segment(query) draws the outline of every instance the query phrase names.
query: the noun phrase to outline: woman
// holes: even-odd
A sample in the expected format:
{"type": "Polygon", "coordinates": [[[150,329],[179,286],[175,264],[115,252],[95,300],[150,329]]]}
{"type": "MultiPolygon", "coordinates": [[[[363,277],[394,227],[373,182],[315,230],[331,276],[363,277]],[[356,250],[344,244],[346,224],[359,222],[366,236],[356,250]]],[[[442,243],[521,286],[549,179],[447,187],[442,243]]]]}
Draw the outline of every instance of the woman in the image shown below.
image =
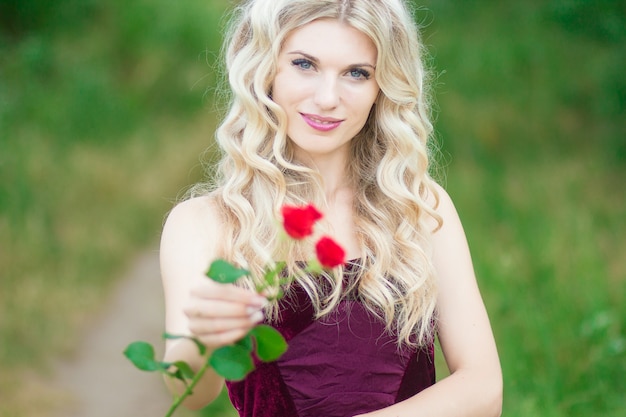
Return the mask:
{"type": "MultiPolygon", "coordinates": [[[[501,413],[502,378],[491,327],[477,286],[464,232],[449,196],[428,176],[430,131],[418,34],[410,14],[401,0],[249,0],[239,8],[230,33],[226,59],[230,83],[233,93],[230,110],[216,135],[223,154],[215,187],[197,190],[193,197],[178,205],[169,216],[162,235],[161,264],[166,300],[166,331],[194,335],[211,350],[237,341],[259,322],[271,323],[286,336],[290,348],[277,362],[261,365],[242,382],[227,383],[231,400],[242,416],[493,416],[501,413]],[[275,222],[282,205],[310,203],[320,208],[324,216],[318,231],[330,234],[346,249],[349,264],[323,276],[306,275],[300,261],[312,257],[304,244],[287,244],[279,239],[275,222]],[[266,264],[286,259],[288,272],[297,277],[280,302],[271,302],[253,291],[253,278],[240,286],[218,284],[204,277],[210,263],[221,256],[259,276],[266,264]],[[434,382],[433,339],[437,332],[451,375],[438,382],[434,382]]],[[[185,405],[197,409],[214,400],[225,381],[208,371],[185,405]]],[[[192,342],[167,341],[165,361],[184,360],[199,369],[202,360],[192,342]]],[[[171,391],[180,393],[181,387],[170,381],[171,391]]]]}

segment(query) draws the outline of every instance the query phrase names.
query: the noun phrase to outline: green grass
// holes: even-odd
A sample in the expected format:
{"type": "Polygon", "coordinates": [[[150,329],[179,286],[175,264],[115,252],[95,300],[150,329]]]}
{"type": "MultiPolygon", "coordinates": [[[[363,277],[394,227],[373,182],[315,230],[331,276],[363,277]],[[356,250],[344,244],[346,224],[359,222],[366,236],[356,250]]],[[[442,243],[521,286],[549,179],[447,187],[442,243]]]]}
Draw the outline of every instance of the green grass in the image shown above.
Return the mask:
{"type": "MultiPolygon", "coordinates": [[[[427,24],[424,33],[436,72],[436,127],[446,185],[462,217],[472,249],[476,270],[498,343],[505,379],[504,416],[623,416],[626,366],[626,257],[626,193],[622,182],[626,175],[626,13],[622,2],[554,1],[543,2],[472,2],[461,7],[449,1],[425,1],[417,19],[427,24]]],[[[133,254],[157,240],[164,215],[181,189],[199,178],[198,155],[210,144],[215,114],[210,102],[215,73],[210,65],[218,50],[220,24],[226,1],[190,2],[180,5],[157,1],[108,2],[63,0],[51,15],[42,1],[36,18],[15,17],[10,26],[0,17],[0,359],[0,415],[28,415],[19,376],[31,370],[45,370],[50,359],[71,349],[84,318],[95,309],[133,254]]],[[[199,415],[224,417],[234,415],[225,395],[199,415]]]]}
{"type": "Polygon", "coordinates": [[[473,252],[478,277],[490,313],[501,356],[505,381],[504,416],[540,415],[551,416],[624,415],[623,394],[626,390],[626,339],[624,335],[626,269],[624,232],[626,213],[626,193],[622,184],[626,173],[625,68],[626,13],[617,2],[603,2],[604,8],[593,6],[591,2],[505,3],[498,4],[472,3],[473,7],[459,8],[445,2],[431,2],[432,24],[426,28],[426,41],[431,44],[437,71],[441,71],[436,89],[439,109],[437,128],[447,164],[447,187],[460,211],[473,252]],[[616,20],[622,23],[614,27],[609,23],[616,20]]]}
{"type": "Polygon", "coordinates": [[[205,94],[217,76],[211,63],[219,47],[220,22],[224,4],[188,1],[185,6],[161,2],[117,2],[93,4],[76,29],[55,28],[53,22],[40,28],[0,33],[0,262],[1,275],[0,310],[0,415],[31,415],[38,401],[16,395],[26,390],[22,376],[31,368],[46,373],[51,359],[71,351],[86,317],[97,311],[113,283],[141,248],[153,246],[159,237],[163,219],[183,186],[200,178],[199,156],[212,142],[215,118],[205,94]]]}

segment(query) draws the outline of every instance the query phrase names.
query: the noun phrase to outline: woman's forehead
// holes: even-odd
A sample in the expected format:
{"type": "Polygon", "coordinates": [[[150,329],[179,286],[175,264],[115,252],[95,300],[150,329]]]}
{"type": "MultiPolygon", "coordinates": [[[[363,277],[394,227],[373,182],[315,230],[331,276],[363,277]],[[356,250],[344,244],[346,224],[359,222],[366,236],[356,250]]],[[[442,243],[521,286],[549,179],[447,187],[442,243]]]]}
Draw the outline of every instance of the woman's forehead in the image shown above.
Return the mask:
{"type": "Polygon", "coordinates": [[[281,52],[288,53],[299,51],[315,56],[330,56],[337,55],[347,59],[352,57],[357,58],[361,61],[365,60],[375,64],[377,55],[377,50],[371,39],[364,33],[350,25],[335,19],[329,19],[325,18],[312,21],[295,29],[288,34],[282,46],[281,52]]]}

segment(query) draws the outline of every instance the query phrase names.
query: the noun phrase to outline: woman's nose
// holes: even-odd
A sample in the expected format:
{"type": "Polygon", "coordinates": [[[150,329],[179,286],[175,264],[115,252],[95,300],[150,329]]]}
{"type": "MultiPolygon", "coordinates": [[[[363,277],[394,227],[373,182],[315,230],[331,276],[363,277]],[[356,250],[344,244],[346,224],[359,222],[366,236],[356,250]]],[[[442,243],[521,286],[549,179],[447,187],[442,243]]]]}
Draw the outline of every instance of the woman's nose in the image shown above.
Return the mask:
{"type": "Polygon", "coordinates": [[[325,110],[332,109],[338,106],[340,98],[339,86],[336,77],[320,77],[316,88],[314,100],[316,105],[325,110]]]}

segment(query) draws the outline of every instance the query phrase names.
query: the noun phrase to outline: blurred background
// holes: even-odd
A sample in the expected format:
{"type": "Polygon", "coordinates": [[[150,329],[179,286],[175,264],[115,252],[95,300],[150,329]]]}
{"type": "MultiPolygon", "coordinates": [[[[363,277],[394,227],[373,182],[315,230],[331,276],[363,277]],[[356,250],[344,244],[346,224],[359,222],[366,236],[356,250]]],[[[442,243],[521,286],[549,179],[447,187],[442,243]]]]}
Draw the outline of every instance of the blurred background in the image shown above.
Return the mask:
{"type": "MultiPolygon", "coordinates": [[[[417,2],[416,18],[423,27],[423,39],[430,52],[440,179],[455,200],[468,235],[480,284],[497,340],[505,376],[504,416],[626,416],[626,297],[626,2],[605,0],[533,0],[518,2],[432,0],[417,2]]],[[[0,364],[0,416],[34,416],[42,398],[26,376],[50,379],[55,358],[72,356],[82,332],[134,259],[147,248],[155,248],[166,213],[183,190],[202,176],[201,161],[210,161],[214,127],[222,108],[216,101],[216,82],[220,79],[218,58],[228,1],[103,0],[1,0],[0,5],[0,364]]],[[[233,416],[227,400],[223,398],[196,416],[233,416]]]]}

